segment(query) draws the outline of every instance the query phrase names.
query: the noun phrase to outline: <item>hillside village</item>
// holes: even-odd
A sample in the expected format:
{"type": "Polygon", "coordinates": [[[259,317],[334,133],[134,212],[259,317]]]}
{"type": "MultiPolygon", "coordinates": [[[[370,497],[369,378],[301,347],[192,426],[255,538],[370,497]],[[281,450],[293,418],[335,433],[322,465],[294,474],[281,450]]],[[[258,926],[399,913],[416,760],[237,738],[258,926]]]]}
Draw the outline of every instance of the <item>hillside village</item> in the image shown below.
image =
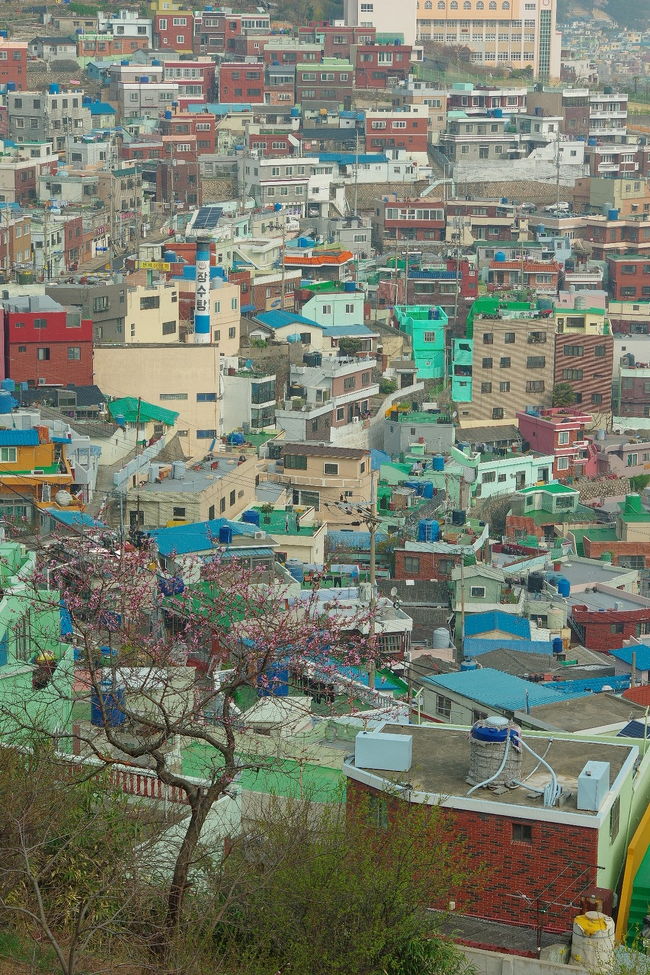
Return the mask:
{"type": "Polygon", "coordinates": [[[0,45],[0,786],[9,800],[0,852],[0,960],[70,975],[99,970],[308,974],[392,975],[484,973],[616,975],[646,972],[650,925],[650,260],[650,32],[581,20],[559,24],[555,0],[346,1],[337,19],[287,23],[275,4],[240,10],[153,0],[144,5],[64,2],[4,7],[0,45]],[[319,889],[315,874],[284,874],[282,863],[306,872],[325,835],[335,880],[319,889]],[[419,853],[402,900],[388,897],[402,844],[419,853]],[[351,900],[357,877],[369,932],[351,900]],[[309,928],[307,904],[322,904],[322,922],[309,928]],[[306,903],[281,901],[293,884],[306,903]],[[162,903],[164,921],[147,933],[162,903]]]}

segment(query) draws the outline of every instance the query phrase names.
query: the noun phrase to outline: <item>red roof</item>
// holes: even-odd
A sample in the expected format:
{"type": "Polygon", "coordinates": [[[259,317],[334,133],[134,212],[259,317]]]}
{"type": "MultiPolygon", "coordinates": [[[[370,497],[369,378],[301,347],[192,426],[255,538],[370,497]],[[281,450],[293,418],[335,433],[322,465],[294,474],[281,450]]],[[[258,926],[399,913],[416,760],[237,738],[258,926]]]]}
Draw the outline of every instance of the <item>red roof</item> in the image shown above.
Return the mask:
{"type": "Polygon", "coordinates": [[[645,707],[650,707],[650,684],[647,684],[629,688],[623,692],[622,697],[633,702],[645,707]]]}

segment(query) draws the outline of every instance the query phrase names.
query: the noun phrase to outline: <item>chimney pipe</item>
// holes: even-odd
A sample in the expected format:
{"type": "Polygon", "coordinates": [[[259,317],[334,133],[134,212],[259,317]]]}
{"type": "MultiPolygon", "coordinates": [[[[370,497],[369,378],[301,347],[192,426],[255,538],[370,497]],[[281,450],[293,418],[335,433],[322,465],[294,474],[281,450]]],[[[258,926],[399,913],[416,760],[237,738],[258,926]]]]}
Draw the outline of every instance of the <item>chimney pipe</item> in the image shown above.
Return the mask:
{"type": "Polygon", "coordinates": [[[200,238],[197,240],[196,261],[196,286],[194,316],[194,342],[200,344],[208,344],[211,338],[210,315],[210,239],[200,238]]]}

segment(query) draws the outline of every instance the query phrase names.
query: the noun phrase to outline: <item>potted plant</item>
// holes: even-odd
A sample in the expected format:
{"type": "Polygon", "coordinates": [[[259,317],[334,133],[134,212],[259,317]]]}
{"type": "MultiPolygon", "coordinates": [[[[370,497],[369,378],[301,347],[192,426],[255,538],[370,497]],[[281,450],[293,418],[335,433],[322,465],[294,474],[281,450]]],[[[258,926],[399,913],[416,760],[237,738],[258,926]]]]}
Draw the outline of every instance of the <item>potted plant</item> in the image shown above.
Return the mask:
{"type": "Polygon", "coordinates": [[[266,524],[270,524],[271,520],[271,515],[274,509],[273,505],[267,502],[261,505],[260,509],[263,515],[263,522],[266,524]]]}

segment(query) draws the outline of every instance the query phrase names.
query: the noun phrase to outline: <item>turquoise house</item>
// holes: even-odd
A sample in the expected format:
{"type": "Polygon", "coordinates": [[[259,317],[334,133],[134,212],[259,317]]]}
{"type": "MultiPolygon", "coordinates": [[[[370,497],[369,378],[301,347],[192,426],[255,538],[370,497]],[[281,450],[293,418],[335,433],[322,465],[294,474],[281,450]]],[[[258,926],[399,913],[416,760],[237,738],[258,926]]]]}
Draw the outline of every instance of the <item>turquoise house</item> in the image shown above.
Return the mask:
{"type": "Polygon", "coordinates": [[[441,307],[426,305],[397,305],[394,309],[394,314],[401,331],[411,338],[412,356],[416,366],[418,379],[445,379],[446,332],[448,324],[448,317],[441,307]]]}

